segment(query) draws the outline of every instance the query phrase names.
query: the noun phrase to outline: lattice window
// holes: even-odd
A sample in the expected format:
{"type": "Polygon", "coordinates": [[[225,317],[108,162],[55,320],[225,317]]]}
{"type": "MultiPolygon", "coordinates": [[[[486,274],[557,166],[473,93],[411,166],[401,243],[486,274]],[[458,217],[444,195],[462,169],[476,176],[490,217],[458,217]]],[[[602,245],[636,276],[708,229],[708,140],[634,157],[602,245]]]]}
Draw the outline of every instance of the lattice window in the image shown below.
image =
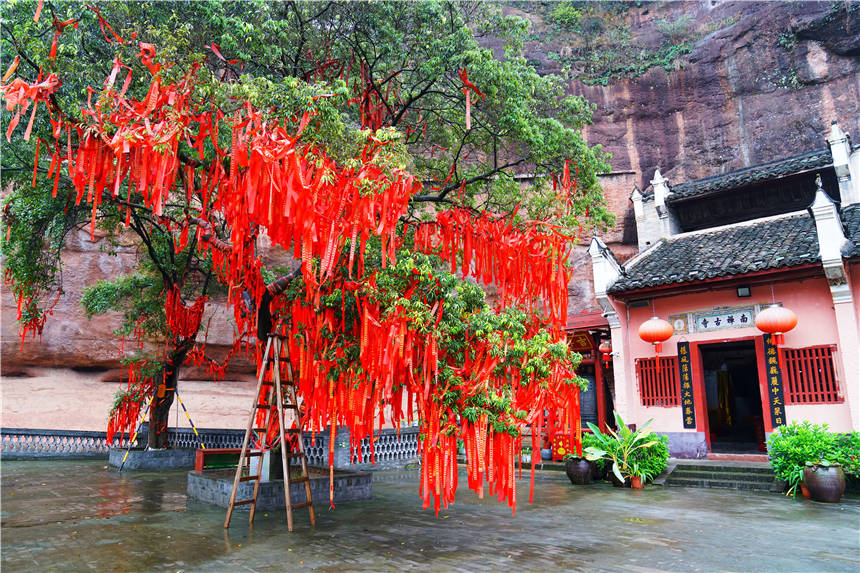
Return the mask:
{"type": "Polygon", "coordinates": [[[784,349],[784,387],[786,404],[795,404],[836,403],[843,401],[834,367],[832,354],[835,346],[815,346],[806,348],[784,349]]]}
{"type": "Polygon", "coordinates": [[[636,369],[639,385],[642,404],[646,406],[678,406],[680,402],[680,389],[678,381],[678,366],[677,357],[656,357],[654,358],[641,358],[636,360],[636,369]]]}

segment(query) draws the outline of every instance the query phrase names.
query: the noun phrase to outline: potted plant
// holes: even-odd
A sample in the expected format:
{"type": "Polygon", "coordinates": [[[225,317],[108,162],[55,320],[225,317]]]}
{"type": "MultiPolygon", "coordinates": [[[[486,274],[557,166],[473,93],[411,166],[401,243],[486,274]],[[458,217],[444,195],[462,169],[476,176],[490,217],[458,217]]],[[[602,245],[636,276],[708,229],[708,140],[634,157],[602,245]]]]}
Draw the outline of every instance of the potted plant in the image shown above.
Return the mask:
{"type": "Polygon", "coordinates": [[[835,459],[841,460],[844,455],[839,453],[837,445],[836,435],[828,431],[828,424],[818,425],[805,421],[799,422],[795,421],[786,426],[780,426],[768,441],[768,445],[770,456],[769,462],[777,478],[787,483],[787,495],[796,495],[802,486],[807,462],[815,464],[821,460],[825,460],[829,463],[835,459]]]}
{"type": "Polygon", "coordinates": [[[846,484],[844,471],[839,464],[828,460],[807,461],[803,470],[803,482],[807,487],[812,499],[823,502],[832,503],[838,503],[844,491],[846,484]]]}
{"type": "Polygon", "coordinates": [[[584,457],[580,457],[569,453],[564,457],[566,473],[573,485],[585,485],[593,483],[593,472],[592,463],[584,457]]]}
{"type": "Polygon", "coordinates": [[[640,466],[635,460],[629,464],[631,472],[630,481],[631,488],[636,489],[640,489],[644,488],[644,484],[650,477],[640,466]]]}
{"type": "Polygon", "coordinates": [[[633,430],[626,426],[619,414],[615,411],[614,415],[618,431],[608,428],[608,434],[603,434],[593,423],[587,423],[593,434],[601,446],[592,446],[585,449],[587,460],[594,461],[604,459],[612,464],[610,478],[617,487],[624,487],[631,484],[631,478],[635,475],[644,482],[653,477],[651,469],[644,467],[636,457],[636,451],[648,449],[661,441],[654,433],[644,431],[652,420],[648,420],[640,429],[633,430]]]}
{"type": "MultiPolygon", "coordinates": [[[[606,479],[607,475],[607,461],[604,459],[600,459],[593,461],[588,461],[592,469],[592,477],[593,481],[598,481],[606,479]]],[[[582,435],[582,444],[583,450],[590,447],[595,447],[600,448],[601,443],[591,432],[584,432],[582,435]]]]}

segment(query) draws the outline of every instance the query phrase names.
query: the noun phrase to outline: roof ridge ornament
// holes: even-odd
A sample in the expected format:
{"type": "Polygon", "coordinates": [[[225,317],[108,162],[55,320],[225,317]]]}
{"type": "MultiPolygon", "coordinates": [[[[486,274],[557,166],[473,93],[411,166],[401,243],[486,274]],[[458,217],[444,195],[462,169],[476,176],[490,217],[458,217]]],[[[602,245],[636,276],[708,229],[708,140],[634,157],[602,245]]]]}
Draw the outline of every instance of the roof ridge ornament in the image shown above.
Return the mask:
{"type": "Polygon", "coordinates": [[[810,206],[810,209],[825,207],[836,204],[836,202],[826,191],[823,186],[823,181],[820,173],[816,175],[815,181],[816,187],[814,200],[810,206]]]}

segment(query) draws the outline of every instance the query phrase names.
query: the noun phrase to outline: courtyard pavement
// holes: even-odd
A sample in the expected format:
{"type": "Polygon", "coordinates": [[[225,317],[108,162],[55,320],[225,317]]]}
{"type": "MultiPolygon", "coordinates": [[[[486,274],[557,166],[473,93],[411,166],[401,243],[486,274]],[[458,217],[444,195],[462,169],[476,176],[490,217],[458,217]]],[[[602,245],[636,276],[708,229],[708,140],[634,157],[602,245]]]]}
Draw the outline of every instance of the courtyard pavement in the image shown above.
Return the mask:
{"type": "Polygon", "coordinates": [[[247,513],[238,512],[229,531],[222,529],[225,509],[185,499],[185,471],[115,473],[99,461],[11,461],[2,463],[2,572],[22,571],[391,571],[414,570],[439,571],[860,571],[860,505],[855,501],[831,505],[774,494],[678,488],[617,489],[608,485],[572,486],[563,474],[544,471],[536,482],[534,504],[528,504],[528,484],[525,471],[518,492],[520,502],[516,516],[494,499],[479,500],[461,484],[456,504],[434,516],[433,511],[422,511],[417,493],[417,471],[375,473],[373,501],[340,504],[334,512],[320,502],[316,528],[310,528],[306,511],[296,511],[296,532],[288,533],[283,512],[260,513],[252,530],[247,525],[247,513]]]}

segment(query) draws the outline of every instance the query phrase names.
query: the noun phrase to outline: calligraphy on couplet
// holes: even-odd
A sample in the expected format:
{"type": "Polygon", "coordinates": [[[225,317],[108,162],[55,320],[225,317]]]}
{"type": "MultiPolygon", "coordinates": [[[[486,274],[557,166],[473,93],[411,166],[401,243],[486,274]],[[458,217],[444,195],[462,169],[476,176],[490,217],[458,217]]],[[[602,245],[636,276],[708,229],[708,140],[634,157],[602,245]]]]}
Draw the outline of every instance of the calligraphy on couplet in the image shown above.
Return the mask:
{"type": "Polygon", "coordinates": [[[693,388],[692,383],[691,371],[690,348],[689,342],[678,342],[678,351],[679,378],[681,385],[681,401],[683,416],[683,427],[695,429],[696,425],[693,388]]]}
{"type": "Polygon", "coordinates": [[[768,400],[771,416],[772,425],[774,429],[785,424],[786,420],[783,394],[782,377],[779,359],[778,348],[773,344],[770,333],[763,335],[764,342],[765,362],[767,377],[768,400]]]}

